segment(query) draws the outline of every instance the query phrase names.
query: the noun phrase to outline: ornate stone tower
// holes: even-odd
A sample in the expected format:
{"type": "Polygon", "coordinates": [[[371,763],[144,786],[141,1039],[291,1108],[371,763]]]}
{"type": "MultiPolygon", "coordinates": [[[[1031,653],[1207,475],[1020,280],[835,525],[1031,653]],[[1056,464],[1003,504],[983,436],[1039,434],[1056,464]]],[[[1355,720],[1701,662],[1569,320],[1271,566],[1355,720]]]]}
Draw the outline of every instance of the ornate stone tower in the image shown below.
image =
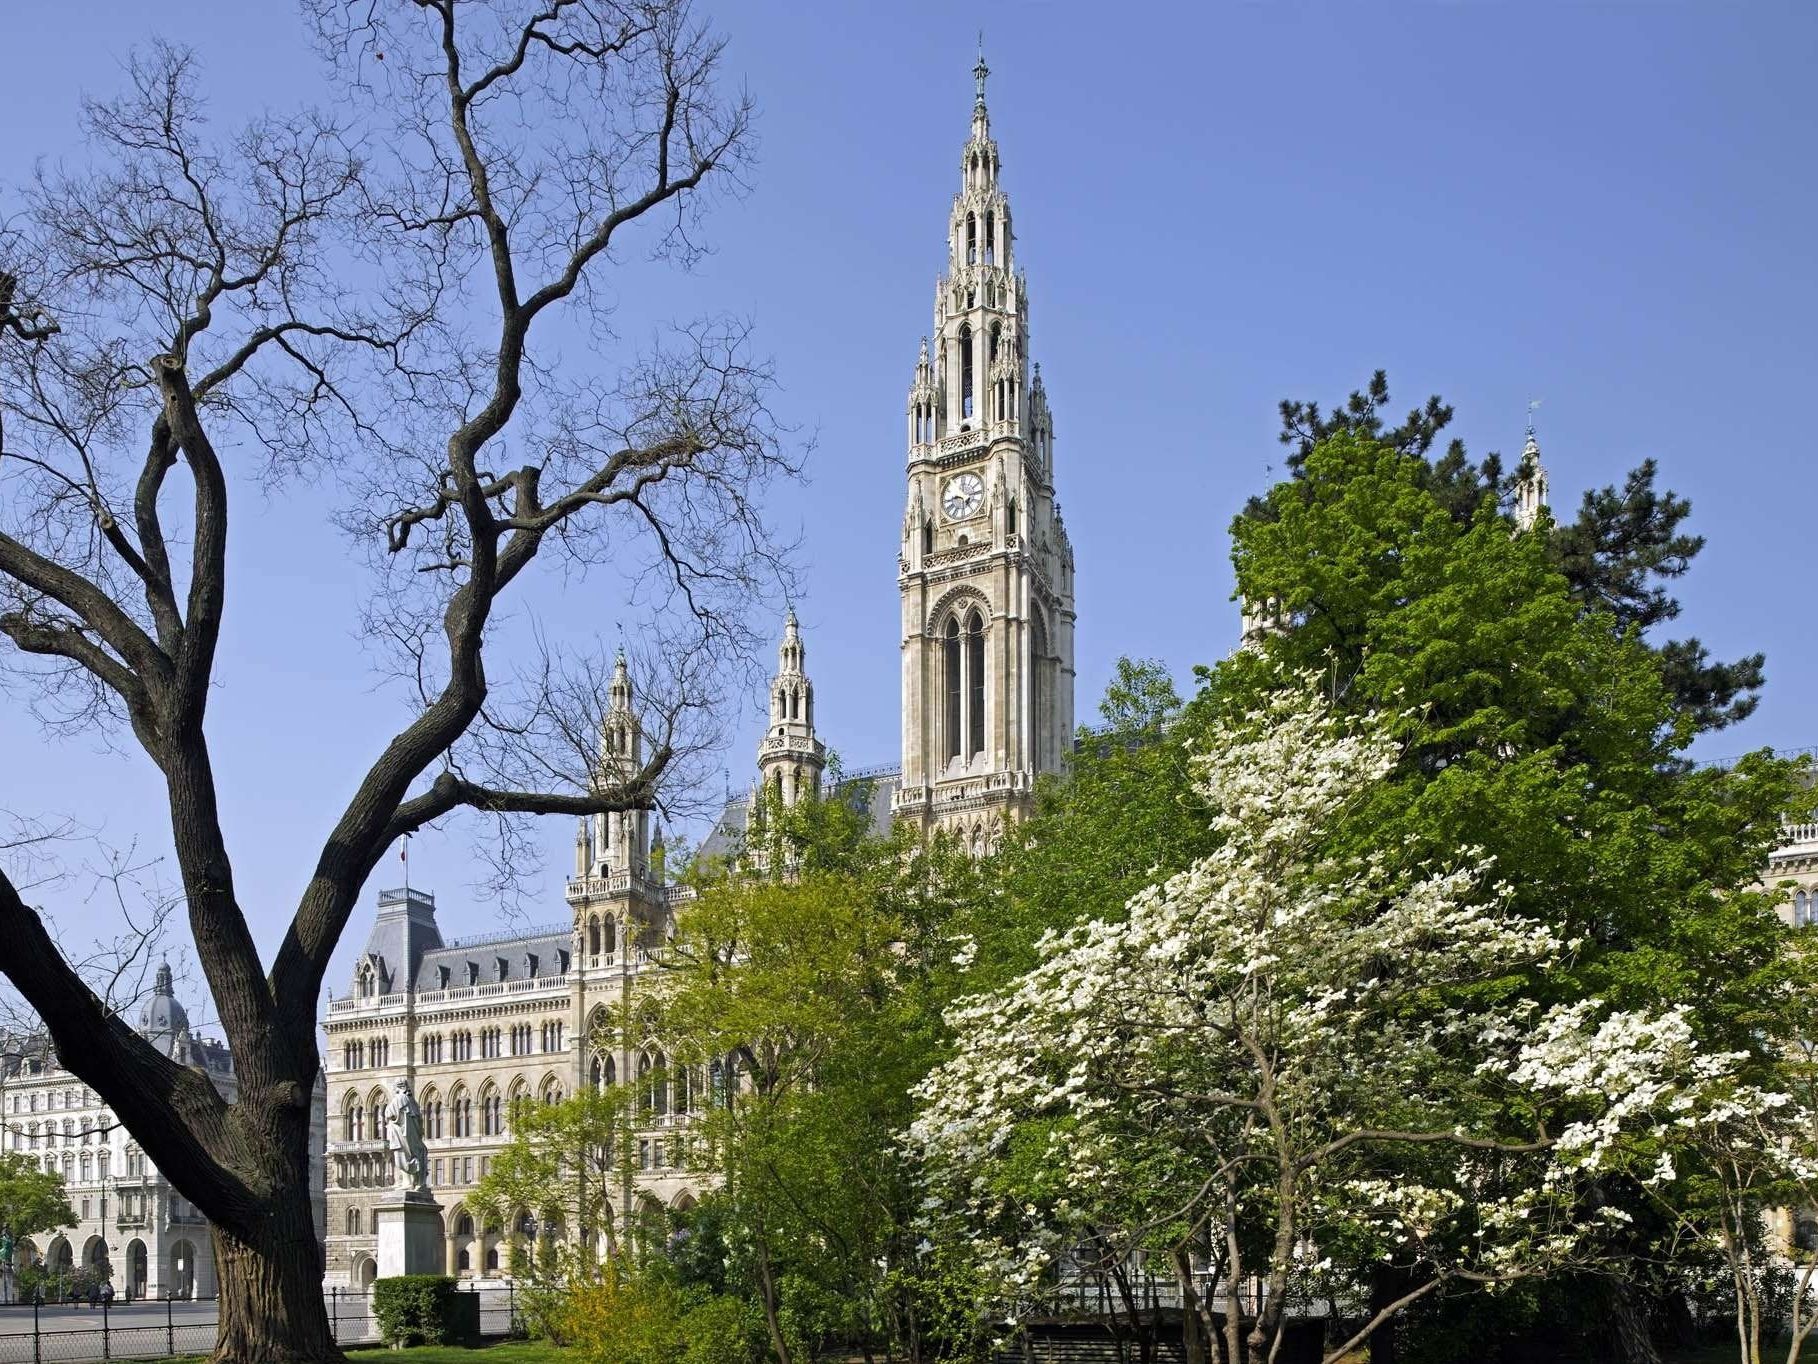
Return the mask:
{"type": "MultiPolygon", "coordinates": [[[[659,939],[665,927],[666,901],[651,868],[651,811],[637,810],[590,815],[581,819],[577,827],[574,876],[569,880],[566,897],[574,914],[576,949],[584,968],[607,965],[618,945],[659,939]]],[[[598,777],[602,782],[625,779],[635,774],[644,761],[641,726],[633,708],[633,687],[622,651],[616,661],[609,685],[608,706],[600,724],[598,777]]]]}
{"type": "Polygon", "coordinates": [[[795,614],[791,608],[786,617],[783,638],[779,647],[779,668],[771,683],[769,725],[759,750],[759,780],[770,788],[784,805],[794,806],[801,797],[818,790],[826,761],[826,746],[815,737],[813,684],[804,671],[805,652],[795,614]]]}
{"type": "Polygon", "coordinates": [[[1515,497],[1515,517],[1517,528],[1524,531],[1532,529],[1537,522],[1541,510],[1549,505],[1549,480],[1540,457],[1540,452],[1532,424],[1530,423],[1517,473],[1515,497]]]}
{"type": "Polygon", "coordinates": [[[951,828],[980,852],[994,846],[1006,822],[1026,815],[1035,776],[1060,769],[1070,749],[1073,720],[1074,560],[1054,494],[1053,425],[1038,365],[1030,371],[1027,278],[1015,271],[1010,207],[999,183],[999,151],[990,133],[985,96],[986,69],[982,56],[974,71],[977,93],[950,222],[948,266],[936,289],[933,350],[924,339],[908,403],[908,494],[900,555],[903,765],[893,813],[925,828],[951,828]]]}

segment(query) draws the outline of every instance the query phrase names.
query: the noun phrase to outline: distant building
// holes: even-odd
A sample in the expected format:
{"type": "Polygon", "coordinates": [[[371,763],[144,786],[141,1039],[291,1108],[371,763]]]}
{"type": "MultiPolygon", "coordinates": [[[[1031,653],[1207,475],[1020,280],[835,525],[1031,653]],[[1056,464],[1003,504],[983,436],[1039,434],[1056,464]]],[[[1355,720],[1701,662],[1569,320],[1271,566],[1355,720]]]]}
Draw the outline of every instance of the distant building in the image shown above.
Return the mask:
{"type": "MultiPolygon", "coordinates": [[[[78,1224],[20,1240],[15,1249],[16,1264],[44,1262],[48,1268],[100,1270],[120,1294],[141,1297],[207,1298],[217,1293],[210,1227],[200,1211],[169,1183],[103,1101],[63,1066],[45,1032],[6,1037],[0,1077],[0,1109],[6,1148],[40,1161],[46,1171],[61,1174],[78,1224]]],[[[158,967],[152,992],[141,1007],[136,1030],[161,1053],[204,1072],[224,1098],[233,1099],[237,1085],[230,1051],[219,1041],[195,1036],[183,1005],[175,998],[168,964],[158,967]]],[[[323,1087],[318,1083],[309,1141],[317,1234],[322,1228],[321,1152],[323,1145],[323,1087]]]]}

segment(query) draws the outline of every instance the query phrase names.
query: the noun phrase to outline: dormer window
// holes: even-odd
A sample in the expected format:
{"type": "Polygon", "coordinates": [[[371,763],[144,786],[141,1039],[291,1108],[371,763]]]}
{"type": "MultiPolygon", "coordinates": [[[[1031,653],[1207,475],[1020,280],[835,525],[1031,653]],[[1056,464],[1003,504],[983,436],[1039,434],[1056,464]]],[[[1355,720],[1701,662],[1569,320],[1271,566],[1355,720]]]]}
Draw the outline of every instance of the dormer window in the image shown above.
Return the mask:
{"type": "Polygon", "coordinates": [[[442,989],[449,988],[451,980],[451,969],[446,965],[441,965],[436,968],[438,983],[438,987],[442,989]]]}
{"type": "Polygon", "coordinates": [[[479,978],[479,968],[477,962],[470,961],[466,964],[467,968],[467,982],[469,986],[477,985],[479,978]]]}
{"type": "Polygon", "coordinates": [[[496,979],[502,982],[509,978],[509,963],[507,958],[501,956],[495,959],[496,971],[496,979]]]}
{"type": "Polygon", "coordinates": [[[538,959],[536,955],[527,953],[524,960],[526,978],[535,979],[537,975],[538,959]]]}

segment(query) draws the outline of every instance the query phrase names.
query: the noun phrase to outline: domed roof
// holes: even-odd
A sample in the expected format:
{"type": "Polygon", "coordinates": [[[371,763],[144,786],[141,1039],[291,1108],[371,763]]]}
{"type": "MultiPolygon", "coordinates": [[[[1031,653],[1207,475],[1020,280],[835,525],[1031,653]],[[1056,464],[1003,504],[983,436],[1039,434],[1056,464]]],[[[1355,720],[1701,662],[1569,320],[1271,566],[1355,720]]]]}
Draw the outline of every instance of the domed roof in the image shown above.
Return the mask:
{"type": "Polygon", "coordinates": [[[141,1009],[138,1022],[138,1031],[162,1050],[168,1051],[170,1043],[177,1035],[188,1032],[189,1020],[183,1007],[174,997],[172,972],[167,962],[160,965],[156,973],[153,991],[141,1009]]]}

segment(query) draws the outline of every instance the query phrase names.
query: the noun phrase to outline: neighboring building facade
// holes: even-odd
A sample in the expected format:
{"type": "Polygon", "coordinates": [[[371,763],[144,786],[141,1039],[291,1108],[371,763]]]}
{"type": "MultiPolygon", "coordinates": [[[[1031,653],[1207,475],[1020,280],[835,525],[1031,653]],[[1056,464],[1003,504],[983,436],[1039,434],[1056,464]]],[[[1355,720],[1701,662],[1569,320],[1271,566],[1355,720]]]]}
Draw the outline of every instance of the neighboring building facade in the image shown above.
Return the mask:
{"type": "MultiPolygon", "coordinates": [[[[119,1293],[133,1297],[208,1298],[217,1293],[212,1243],[207,1219],[166,1180],[98,1096],[64,1068],[45,1034],[8,1038],[0,1096],[6,1148],[41,1161],[45,1170],[62,1175],[78,1224],[20,1240],[15,1249],[16,1263],[45,1262],[49,1268],[101,1270],[119,1293]]],[[[203,1071],[223,1096],[232,1101],[237,1087],[231,1054],[220,1041],[196,1037],[174,992],[171,968],[162,963],[138,1017],[137,1031],[164,1055],[203,1071]]],[[[310,1167],[318,1235],[322,1226],[323,1088],[318,1084],[310,1138],[310,1167]]]]}
{"type": "MultiPolygon", "coordinates": [[[[952,831],[980,854],[995,847],[1007,823],[1028,813],[1036,776],[1059,770],[1073,734],[1073,556],[1055,499],[1053,425],[1039,371],[1030,371],[1027,281],[1014,271],[1010,214],[986,111],[982,60],[959,191],[950,216],[947,272],[937,288],[934,349],[925,342],[909,400],[908,505],[897,568],[902,610],[902,767],[864,772],[873,821],[952,831]]],[[[621,1193],[620,1225],[650,1208],[686,1205],[698,1187],[675,1159],[679,1131],[714,1079],[670,1069],[658,1044],[597,1043],[613,1008],[634,998],[651,947],[667,939],[689,890],[664,883],[662,836],[644,811],[581,820],[564,923],[518,932],[444,941],[430,894],[387,889],[347,997],[330,1001],[327,1017],[327,1283],[359,1287],[377,1276],[376,1206],[394,1196],[383,1125],[390,1086],[406,1079],[423,1112],[431,1189],[443,1211],[445,1272],[480,1281],[504,1272],[514,1228],[482,1226],[464,1200],[508,1141],[512,1106],[614,1082],[645,1086],[650,1128],[639,1138],[634,1183],[621,1193]]],[[[800,626],[792,610],[785,620],[754,784],[788,805],[821,788],[827,764],[800,626]]],[[[631,682],[622,658],[615,667],[599,748],[605,778],[634,772],[644,756],[631,682]]],[[[738,855],[756,799],[730,799],[701,849],[705,857],[738,855]]]]}

